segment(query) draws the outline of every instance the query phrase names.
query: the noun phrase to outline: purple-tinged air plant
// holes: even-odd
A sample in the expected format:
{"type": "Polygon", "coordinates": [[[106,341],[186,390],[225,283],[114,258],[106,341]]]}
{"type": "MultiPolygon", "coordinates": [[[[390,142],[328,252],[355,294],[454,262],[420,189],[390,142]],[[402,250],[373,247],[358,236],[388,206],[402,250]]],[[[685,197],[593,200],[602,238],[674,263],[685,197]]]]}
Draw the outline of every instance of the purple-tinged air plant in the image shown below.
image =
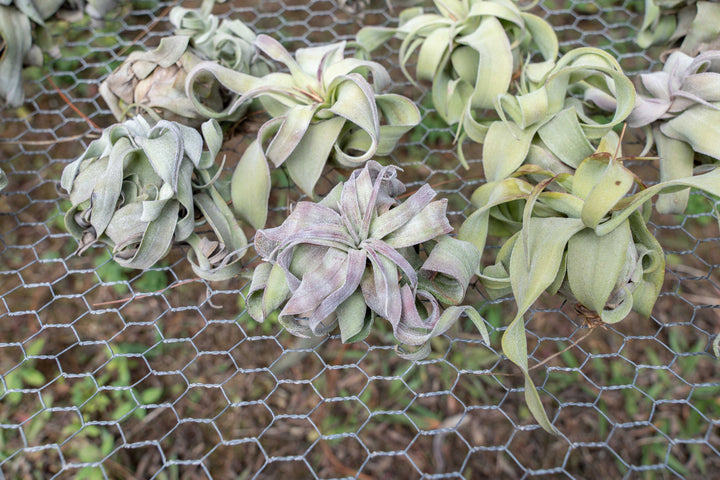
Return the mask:
{"type": "Polygon", "coordinates": [[[478,312],[471,307],[460,306],[471,278],[479,266],[480,254],[472,244],[448,236],[452,229],[446,217],[447,200],[433,200],[437,193],[428,185],[424,185],[400,204],[396,197],[405,191],[405,186],[397,178],[397,168],[369,161],[364,168],[355,170],[347,181],[336,186],[320,203],[300,202],[281,226],[257,231],[255,238],[255,248],[265,261],[255,269],[248,299],[248,311],[255,320],[262,321],[273,311],[281,308],[278,321],[292,333],[303,337],[326,334],[338,324],[343,342],[360,341],[368,335],[375,315],[385,318],[392,325],[395,338],[403,345],[402,356],[420,359],[429,353],[429,339],[443,333],[464,313],[471,317],[488,344],[487,330],[478,312]],[[449,305],[443,310],[440,304],[449,305]]]}

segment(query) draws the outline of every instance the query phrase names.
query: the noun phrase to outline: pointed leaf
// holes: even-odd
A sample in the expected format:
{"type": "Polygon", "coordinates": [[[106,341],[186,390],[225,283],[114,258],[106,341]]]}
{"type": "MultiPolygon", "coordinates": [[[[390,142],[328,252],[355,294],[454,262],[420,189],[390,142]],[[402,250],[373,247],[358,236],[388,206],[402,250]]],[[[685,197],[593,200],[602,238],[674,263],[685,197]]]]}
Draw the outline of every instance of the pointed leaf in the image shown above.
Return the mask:
{"type": "Polygon", "coordinates": [[[262,228],[266,222],[270,189],[270,175],[269,168],[261,147],[257,141],[253,141],[247,148],[240,160],[233,174],[231,185],[231,192],[234,210],[239,217],[257,229],[262,228]]]}

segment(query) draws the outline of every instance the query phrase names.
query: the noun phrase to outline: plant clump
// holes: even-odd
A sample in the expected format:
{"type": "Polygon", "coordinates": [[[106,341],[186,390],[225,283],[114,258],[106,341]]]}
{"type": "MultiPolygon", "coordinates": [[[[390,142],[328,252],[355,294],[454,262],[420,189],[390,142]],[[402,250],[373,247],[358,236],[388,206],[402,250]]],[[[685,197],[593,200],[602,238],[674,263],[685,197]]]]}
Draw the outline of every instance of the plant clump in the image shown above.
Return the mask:
{"type": "Polygon", "coordinates": [[[182,243],[191,246],[188,257],[196,274],[204,278],[223,279],[236,275],[242,269],[239,260],[245,252],[247,240],[216,184],[218,171],[214,161],[221,146],[222,136],[217,122],[209,121],[202,125],[202,134],[196,130],[164,119],[152,126],[141,116],[105,129],[101,137],[91,143],[85,153],[65,168],[62,175],[61,185],[68,193],[72,205],[65,215],[65,227],[79,241],[78,254],[82,253],[95,244],[104,244],[112,248],[113,259],[123,267],[147,269],[162,259],[174,244],[182,243]],[[194,232],[196,225],[209,224],[216,237],[213,241],[194,232]]]}
{"type": "Polygon", "coordinates": [[[488,334],[479,313],[471,307],[460,306],[471,278],[480,263],[480,254],[471,244],[448,236],[452,229],[446,217],[446,200],[433,200],[437,193],[427,184],[399,204],[398,197],[406,188],[397,178],[397,168],[370,161],[361,169],[355,170],[347,181],[337,185],[320,203],[300,202],[281,226],[256,232],[255,247],[264,260],[255,270],[247,301],[248,311],[255,320],[262,321],[279,308],[278,321],[291,333],[304,337],[327,334],[338,324],[343,342],[360,341],[368,335],[376,315],[385,319],[391,324],[402,355],[411,358],[422,358],[430,352],[429,339],[443,333],[464,313],[470,317],[488,343],[488,334]]]}

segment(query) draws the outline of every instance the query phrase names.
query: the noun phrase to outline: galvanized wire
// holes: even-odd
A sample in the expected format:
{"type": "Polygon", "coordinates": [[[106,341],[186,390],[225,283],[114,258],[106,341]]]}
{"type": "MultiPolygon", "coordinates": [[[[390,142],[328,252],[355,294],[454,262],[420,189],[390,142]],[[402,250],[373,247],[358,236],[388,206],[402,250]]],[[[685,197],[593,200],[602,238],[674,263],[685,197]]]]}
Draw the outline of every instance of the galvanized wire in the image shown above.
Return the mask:
{"type": "MultiPolygon", "coordinates": [[[[693,212],[681,218],[653,218],[653,225],[668,254],[667,282],[650,320],[632,316],[616,326],[602,326],[580,316],[570,304],[544,297],[527,318],[530,363],[547,409],[561,436],[551,436],[536,426],[524,405],[519,372],[498,354],[499,338],[513,311],[511,298],[487,302],[478,288],[469,298],[484,313],[492,330],[493,346],[486,347],[467,325],[433,342],[433,355],[415,364],[397,358],[382,324],[366,341],[346,347],[336,335],[318,342],[302,342],[270,323],[257,325],[243,312],[247,277],[215,284],[195,278],[178,248],[159,266],[145,272],[117,269],[103,247],[79,257],[74,255],[75,242],[61,226],[66,203],[58,194],[60,172],[113,120],[98,93],[98,83],[137,45],[154,45],[168,31],[167,10],[174,2],[126,2],[102,24],[71,17],[48,29],[61,54],[26,72],[27,103],[17,110],[0,110],[0,163],[11,181],[0,201],[0,478],[486,478],[698,478],[720,469],[720,376],[710,345],[720,326],[720,239],[712,213],[719,201],[695,194],[693,212]]],[[[397,68],[397,44],[391,41],[378,57],[391,71],[395,90],[417,99],[423,107],[423,122],[392,155],[411,185],[432,184],[449,200],[451,220],[456,227],[469,212],[469,196],[481,180],[478,147],[466,147],[472,168],[467,171],[458,164],[451,130],[436,119],[425,90],[409,85],[397,68]]],[[[274,35],[291,49],[323,42],[350,40],[362,25],[391,25],[399,9],[414,2],[289,1],[232,1],[215,7],[222,15],[246,21],[258,31],[274,35]]],[[[658,51],[641,52],[631,40],[641,20],[642,1],[597,2],[545,1],[534,9],[557,27],[563,49],[593,44],[614,53],[629,72],[645,71],[657,64],[658,51]]],[[[250,131],[239,130],[227,141],[224,152],[231,167],[243,149],[250,131]]],[[[276,223],[301,196],[289,186],[275,201],[276,223]]],[[[327,189],[346,172],[327,171],[319,189],[327,189]]]]}

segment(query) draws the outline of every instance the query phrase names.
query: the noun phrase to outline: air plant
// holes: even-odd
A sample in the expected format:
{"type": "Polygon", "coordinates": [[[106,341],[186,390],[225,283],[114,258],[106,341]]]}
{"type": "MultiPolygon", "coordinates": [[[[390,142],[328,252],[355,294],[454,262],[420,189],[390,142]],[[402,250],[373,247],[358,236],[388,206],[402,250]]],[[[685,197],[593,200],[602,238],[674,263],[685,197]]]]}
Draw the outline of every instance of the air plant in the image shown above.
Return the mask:
{"type": "MultiPolygon", "coordinates": [[[[720,159],[720,65],[720,49],[691,57],[680,51],[673,52],[667,59],[662,71],[640,75],[641,90],[635,108],[629,118],[629,126],[646,128],[647,140],[646,151],[654,144],[660,159],[660,182],[692,176],[695,159],[707,163],[717,163],[720,159]]],[[[659,212],[682,214],[687,206],[689,191],[661,194],[655,205],[659,212]]]]}
{"type": "Polygon", "coordinates": [[[23,64],[41,65],[43,58],[39,47],[33,45],[32,25],[31,21],[39,25],[44,25],[44,21],[57,12],[65,0],[46,0],[26,1],[0,0],[0,41],[4,42],[4,51],[0,47],[0,98],[12,107],[19,107],[24,101],[22,74],[23,64]]]}
{"type": "Polygon", "coordinates": [[[231,69],[252,74],[258,76],[266,74],[270,71],[268,63],[259,56],[254,46],[256,35],[252,29],[239,20],[221,19],[211,13],[216,0],[204,0],[200,8],[196,9],[190,9],[182,7],[174,7],[169,14],[169,20],[175,27],[175,34],[189,36],[191,45],[203,57],[210,60],[216,60],[222,65],[231,69]]]}
{"type": "Polygon", "coordinates": [[[215,158],[221,147],[222,134],[215,120],[202,124],[202,135],[195,129],[162,119],[152,127],[142,116],[105,129],[99,139],[92,142],[84,154],[65,168],[60,184],[68,193],[72,205],[64,217],[67,230],[79,241],[78,254],[98,243],[111,246],[115,262],[127,268],[147,269],[165,256],[175,243],[190,244],[188,257],[196,274],[207,279],[226,279],[238,273],[241,267],[239,261],[245,251],[247,240],[216,185],[218,173],[215,158]],[[196,225],[206,223],[211,227],[217,239],[209,239],[194,232],[196,225]],[[202,151],[205,143],[208,151],[202,151]]]}
{"type": "Polygon", "coordinates": [[[550,69],[558,54],[558,41],[553,29],[546,21],[535,15],[522,11],[515,2],[508,0],[434,0],[438,13],[425,13],[422,8],[411,8],[400,12],[398,28],[365,27],[357,34],[357,42],[366,55],[394,37],[402,40],[399,53],[401,68],[411,82],[426,80],[432,82],[432,96],[434,105],[440,116],[450,125],[461,124],[472,115],[472,110],[493,108],[497,96],[507,92],[514,76],[524,62],[526,74],[538,78],[550,69]],[[417,51],[417,64],[414,79],[409,73],[406,66],[410,58],[417,51]],[[539,52],[542,57],[542,62],[530,62],[531,54],[539,52]]]}
{"type": "Polygon", "coordinates": [[[265,35],[258,35],[255,46],[271,59],[286,66],[290,73],[273,73],[260,77],[237,72],[213,62],[205,62],[195,67],[187,77],[187,93],[197,110],[207,117],[223,119],[256,98],[272,118],[261,127],[255,140],[246,150],[235,170],[232,187],[233,204],[237,214],[256,228],[262,228],[266,222],[270,184],[268,160],[276,167],[285,166],[290,178],[305,193],[310,197],[328,159],[332,158],[341,166],[358,167],[374,156],[390,154],[400,137],[420,122],[419,110],[411,100],[400,95],[377,93],[391,82],[387,70],[377,63],[344,57],[345,42],[299,49],[295,53],[295,58],[277,41],[265,35]],[[198,86],[211,77],[238,96],[223,111],[201,102],[198,86]],[[369,71],[372,76],[371,80],[366,79],[369,71]]]}
{"type": "Polygon", "coordinates": [[[488,334],[480,314],[471,307],[460,306],[473,273],[479,268],[480,254],[471,244],[448,236],[452,229],[446,217],[446,200],[433,200],[437,193],[426,184],[400,204],[397,199],[406,189],[396,176],[398,168],[391,166],[383,167],[375,161],[369,161],[364,168],[355,170],[347,181],[337,185],[320,203],[300,202],[281,226],[256,232],[255,247],[264,260],[255,270],[247,301],[248,312],[256,321],[264,321],[273,311],[280,309],[278,320],[292,334],[303,337],[327,334],[338,324],[343,342],[360,341],[368,335],[376,315],[386,319],[392,326],[395,338],[401,345],[400,354],[408,358],[422,358],[430,352],[429,339],[443,333],[464,313],[473,321],[487,343],[488,334]]]}
{"type": "MultiPolygon", "coordinates": [[[[33,23],[42,28],[47,20],[57,13],[66,1],[62,0],[0,0],[0,99],[12,107],[19,107],[24,101],[24,96],[22,76],[23,65],[41,66],[43,62],[43,54],[39,46],[33,44],[33,23]]],[[[88,0],[86,8],[88,14],[96,18],[105,14],[115,7],[117,0],[88,0]]],[[[82,6],[82,1],[68,2],[74,6],[82,6]]]]}
{"type": "Polygon", "coordinates": [[[619,140],[613,129],[627,118],[635,105],[635,91],[631,81],[627,78],[613,56],[597,48],[576,48],[566,54],[542,77],[535,79],[524,70],[519,95],[503,94],[496,98],[496,108],[501,120],[479,122],[471,117],[466,117],[466,132],[471,139],[483,144],[483,168],[488,181],[497,181],[507,177],[524,163],[532,163],[557,173],[570,173],[587,157],[598,151],[614,152],[619,140]]]}
{"type": "Polygon", "coordinates": [[[645,12],[643,22],[636,38],[636,43],[644,49],[654,45],[664,45],[669,49],[680,43],[680,50],[692,56],[707,50],[716,50],[720,48],[720,3],[709,1],[681,0],[645,0],[645,12]]]}
{"type": "Polygon", "coordinates": [[[460,228],[459,238],[472,243],[482,252],[488,233],[509,236],[497,255],[496,263],[476,272],[492,297],[513,293],[518,311],[502,337],[502,349],[509,359],[518,365],[525,375],[525,394],[530,410],[544,429],[554,431],[541,405],[538,394],[529,375],[524,321],[523,316],[543,292],[558,293],[588,310],[606,323],[618,323],[632,311],[648,317],[660,292],[664,276],[664,257],[662,247],[646,227],[652,196],[664,191],[691,187],[720,195],[720,168],[702,175],[668,181],[645,188],[617,157],[599,153],[581,161],[574,174],[550,172],[535,165],[524,165],[508,178],[487,183],[476,190],[471,201],[478,208],[460,228]],[[635,184],[639,189],[636,194],[626,196],[635,184]]]}
{"type": "MultiPolygon", "coordinates": [[[[154,112],[161,118],[182,123],[189,126],[198,126],[208,118],[195,109],[192,101],[185,95],[185,84],[188,73],[197,65],[204,61],[214,61],[229,68],[252,74],[263,74],[269,71],[268,64],[259,58],[253,45],[255,38],[254,32],[238,20],[222,20],[210,13],[215,0],[205,0],[199,10],[176,7],[170,12],[170,20],[177,29],[174,35],[163,38],[155,50],[134,52],[100,85],[100,92],[116,118],[121,122],[133,107],[140,107],[147,111],[154,112]]],[[[226,99],[218,84],[212,81],[196,82],[195,94],[207,105],[215,109],[223,109],[226,99]]],[[[229,116],[224,120],[233,120],[241,117],[245,110],[237,110],[233,116],[229,116]]]]}

